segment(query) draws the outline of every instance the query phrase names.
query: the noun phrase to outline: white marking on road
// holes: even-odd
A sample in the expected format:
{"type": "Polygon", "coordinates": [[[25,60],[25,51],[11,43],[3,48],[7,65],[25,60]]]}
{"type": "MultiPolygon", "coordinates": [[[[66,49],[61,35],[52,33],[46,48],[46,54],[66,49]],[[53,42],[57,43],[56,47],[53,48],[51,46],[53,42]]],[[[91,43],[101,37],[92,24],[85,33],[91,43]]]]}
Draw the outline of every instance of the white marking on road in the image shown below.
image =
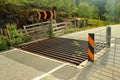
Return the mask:
{"type": "Polygon", "coordinates": [[[32,80],[40,80],[47,76],[48,75],[54,72],[63,67],[67,65],[67,63],[66,63],[62,64],[62,65],[57,67],[50,71],[46,73],[41,76],[35,78],[32,80]]]}

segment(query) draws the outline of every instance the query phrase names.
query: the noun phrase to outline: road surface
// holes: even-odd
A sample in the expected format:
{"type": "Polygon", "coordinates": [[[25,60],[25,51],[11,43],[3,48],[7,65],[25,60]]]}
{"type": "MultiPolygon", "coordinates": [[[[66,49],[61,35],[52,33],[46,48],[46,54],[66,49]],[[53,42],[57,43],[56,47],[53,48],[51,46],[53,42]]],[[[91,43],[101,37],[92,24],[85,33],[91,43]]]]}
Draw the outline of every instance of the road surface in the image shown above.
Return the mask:
{"type": "MultiPolygon", "coordinates": [[[[103,57],[98,58],[95,62],[90,64],[86,67],[82,66],[81,68],[76,67],[68,63],[59,61],[41,56],[38,56],[29,52],[23,51],[15,48],[15,49],[10,50],[3,52],[0,53],[0,80],[120,80],[120,60],[119,55],[120,57],[119,50],[120,49],[115,50],[117,51],[115,55],[114,52],[114,48],[111,48],[111,50],[107,52],[103,55],[103,57]]],[[[103,27],[87,30],[70,34],[62,36],[61,37],[67,38],[87,40],[87,37],[88,33],[93,33],[103,29],[106,29],[106,25],[105,27],[103,27]]],[[[115,25],[110,27],[112,27],[112,37],[119,37],[120,33],[120,25],[115,25]]],[[[119,44],[118,46],[120,46],[119,44]]]]}

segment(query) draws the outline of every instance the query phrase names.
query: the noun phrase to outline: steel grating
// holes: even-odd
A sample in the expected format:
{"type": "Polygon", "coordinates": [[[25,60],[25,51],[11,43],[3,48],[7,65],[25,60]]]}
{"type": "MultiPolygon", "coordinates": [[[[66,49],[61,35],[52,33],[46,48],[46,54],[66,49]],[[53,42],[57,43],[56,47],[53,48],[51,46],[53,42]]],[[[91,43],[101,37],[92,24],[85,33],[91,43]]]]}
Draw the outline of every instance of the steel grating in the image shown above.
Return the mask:
{"type": "Polygon", "coordinates": [[[88,43],[87,41],[79,40],[70,39],[62,38],[52,38],[54,39],[49,39],[41,41],[39,41],[27,44],[20,46],[17,47],[20,48],[20,49],[28,51],[36,54],[41,55],[52,58],[59,60],[60,60],[71,63],[76,65],[80,65],[79,64],[87,59],[88,59],[87,51],[88,47],[88,43]]]}

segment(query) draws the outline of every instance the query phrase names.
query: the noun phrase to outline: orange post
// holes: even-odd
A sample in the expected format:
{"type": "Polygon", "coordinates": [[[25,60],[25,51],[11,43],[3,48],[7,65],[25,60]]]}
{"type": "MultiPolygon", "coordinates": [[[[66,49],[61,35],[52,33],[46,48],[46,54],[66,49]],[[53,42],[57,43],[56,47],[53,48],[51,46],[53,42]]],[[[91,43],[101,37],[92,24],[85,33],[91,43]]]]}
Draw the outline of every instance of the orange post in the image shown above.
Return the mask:
{"type": "Polygon", "coordinates": [[[90,61],[94,62],[94,48],[95,44],[94,39],[94,34],[93,33],[89,33],[88,36],[88,61],[90,61]]]}

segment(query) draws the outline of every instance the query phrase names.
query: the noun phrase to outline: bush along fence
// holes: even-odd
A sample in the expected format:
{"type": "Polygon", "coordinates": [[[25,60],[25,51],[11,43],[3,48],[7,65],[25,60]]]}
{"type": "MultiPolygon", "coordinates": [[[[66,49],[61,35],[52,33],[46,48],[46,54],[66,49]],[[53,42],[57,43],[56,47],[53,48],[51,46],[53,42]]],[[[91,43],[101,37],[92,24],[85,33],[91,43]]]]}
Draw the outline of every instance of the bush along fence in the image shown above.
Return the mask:
{"type": "Polygon", "coordinates": [[[17,30],[17,28],[16,24],[9,24],[5,25],[3,28],[3,25],[1,29],[0,30],[0,34],[1,32],[0,37],[0,51],[6,50],[13,46],[19,45],[19,44],[30,41],[31,40],[29,36],[24,35],[20,32],[17,30]]]}
{"type": "Polygon", "coordinates": [[[68,29],[71,25],[72,27],[72,22],[66,22],[56,23],[56,20],[53,19],[45,22],[44,22],[33,24],[25,26],[22,27],[24,28],[18,31],[22,32],[24,35],[28,35],[31,36],[32,40],[40,39],[43,38],[47,38],[47,37],[51,38],[57,36],[59,36],[68,32],[69,30],[68,29]]]}

